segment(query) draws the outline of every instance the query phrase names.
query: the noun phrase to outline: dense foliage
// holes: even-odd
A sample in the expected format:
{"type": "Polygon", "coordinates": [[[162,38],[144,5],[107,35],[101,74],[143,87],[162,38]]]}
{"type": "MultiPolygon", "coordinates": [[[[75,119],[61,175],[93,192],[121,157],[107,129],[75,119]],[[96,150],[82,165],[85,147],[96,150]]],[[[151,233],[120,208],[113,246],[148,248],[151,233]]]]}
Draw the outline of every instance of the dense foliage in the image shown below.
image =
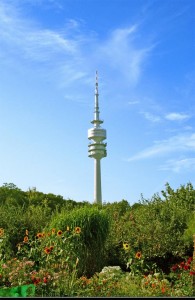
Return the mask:
{"type": "MultiPolygon", "coordinates": [[[[79,288],[85,287],[90,277],[89,291],[93,290],[95,284],[100,281],[96,274],[105,266],[119,266],[133,276],[141,275],[148,276],[162,272],[167,276],[168,280],[167,286],[173,284],[180,286],[181,282],[177,283],[178,277],[172,273],[172,266],[179,266],[182,260],[186,261],[183,275],[179,275],[182,279],[189,275],[189,259],[193,253],[193,236],[195,232],[195,191],[191,183],[173,190],[168,183],[160,195],[156,194],[150,199],[141,198],[139,202],[132,205],[124,199],[119,202],[108,203],[101,206],[89,203],[85,201],[79,202],[69,199],[64,199],[59,195],[39,193],[35,188],[23,191],[11,183],[0,186],[0,271],[4,261],[10,261],[11,266],[13,256],[20,267],[22,258],[27,258],[32,262],[22,263],[23,268],[36,268],[36,272],[48,282],[49,278],[51,282],[56,280],[47,270],[55,266],[55,262],[62,263],[66,262],[66,268],[57,272],[58,283],[55,283],[55,292],[54,296],[59,295],[60,282],[65,276],[84,276],[85,280],[78,281],[79,288]],[[56,251],[50,251],[53,247],[56,251]]],[[[73,278],[67,284],[61,283],[68,291],[73,288],[73,278]]],[[[148,282],[156,286],[157,278],[152,276],[148,282]]],[[[157,285],[161,290],[167,280],[163,276],[161,284],[157,285]]],[[[101,281],[102,293],[108,288],[101,281]]],[[[115,293],[117,284],[112,286],[112,292],[115,293]]],[[[190,295],[185,290],[180,295],[190,295]]],[[[145,294],[149,295],[146,290],[144,285],[143,289],[145,294]]],[[[43,292],[43,285],[39,291],[43,292]]],[[[134,289],[136,284],[132,282],[134,289]]],[[[144,284],[141,280],[140,286],[144,284]]],[[[179,271],[183,267],[178,267],[179,271]]]]}

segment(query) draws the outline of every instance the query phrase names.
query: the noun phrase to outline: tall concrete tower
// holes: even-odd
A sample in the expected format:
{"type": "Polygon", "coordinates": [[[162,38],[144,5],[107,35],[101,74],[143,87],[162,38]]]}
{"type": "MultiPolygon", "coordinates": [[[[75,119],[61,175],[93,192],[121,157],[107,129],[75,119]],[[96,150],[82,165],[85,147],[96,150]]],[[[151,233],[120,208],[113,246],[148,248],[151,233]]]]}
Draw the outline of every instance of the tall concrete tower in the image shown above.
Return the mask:
{"type": "Polygon", "coordinates": [[[94,120],[90,122],[94,125],[94,127],[88,130],[88,139],[94,141],[88,145],[88,156],[92,158],[94,158],[94,203],[101,204],[102,204],[102,200],[101,181],[101,162],[100,162],[102,158],[107,156],[106,146],[107,144],[102,141],[106,139],[106,130],[102,128],[101,128],[100,124],[104,123],[103,122],[103,121],[99,119],[99,107],[98,80],[98,75],[96,70],[95,96],[95,101],[94,120]]]}

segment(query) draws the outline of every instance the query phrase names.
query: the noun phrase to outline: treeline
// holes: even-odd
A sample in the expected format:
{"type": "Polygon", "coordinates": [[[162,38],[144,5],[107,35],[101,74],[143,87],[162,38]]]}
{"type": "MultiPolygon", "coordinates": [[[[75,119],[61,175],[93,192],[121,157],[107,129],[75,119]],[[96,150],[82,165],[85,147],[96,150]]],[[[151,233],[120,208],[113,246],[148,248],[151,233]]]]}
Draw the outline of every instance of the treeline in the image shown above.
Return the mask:
{"type": "Polygon", "coordinates": [[[30,206],[35,206],[39,205],[42,206],[46,206],[46,205],[52,210],[59,210],[59,211],[64,208],[69,209],[70,209],[88,204],[89,203],[85,201],[81,202],[77,202],[71,199],[65,199],[60,195],[55,195],[52,193],[45,194],[45,193],[37,191],[36,188],[31,188],[30,187],[28,191],[23,191],[14,184],[12,183],[4,183],[0,188],[0,205],[12,205],[16,207],[20,207],[27,208],[30,206]]]}

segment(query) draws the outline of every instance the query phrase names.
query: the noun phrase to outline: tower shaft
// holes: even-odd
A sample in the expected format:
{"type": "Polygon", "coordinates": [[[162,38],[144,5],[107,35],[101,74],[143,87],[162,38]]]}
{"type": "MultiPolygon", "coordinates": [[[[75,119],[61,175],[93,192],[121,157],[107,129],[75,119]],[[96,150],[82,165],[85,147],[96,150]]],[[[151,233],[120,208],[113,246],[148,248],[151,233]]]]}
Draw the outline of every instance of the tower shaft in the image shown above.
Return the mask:
{"type": "Polygon", "coordinates": [[[101,182],[101,163],[100,159],[95,159],[94,162],[94,202],[98,204],[102,204],[102,199],[101,182]]]}

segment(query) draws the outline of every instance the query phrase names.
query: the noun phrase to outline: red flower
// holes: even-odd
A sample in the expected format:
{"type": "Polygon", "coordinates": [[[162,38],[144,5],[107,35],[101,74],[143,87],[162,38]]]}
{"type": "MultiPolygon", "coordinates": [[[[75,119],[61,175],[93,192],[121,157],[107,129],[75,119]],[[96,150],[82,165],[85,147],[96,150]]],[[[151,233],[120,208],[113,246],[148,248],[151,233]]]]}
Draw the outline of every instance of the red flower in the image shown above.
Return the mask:
{"type": "Polygon", "coordinates": [[[184,268],[185,262],[181,262],[179,265],[180,268],[184,268]]]}
{"type": "Polygon", "coordinates": [[[36,276],[32,276],[31,278],[33,282],[34,285],[36,285],[40,283],[41,281],[41,279],[39,278],[34,277],[36,276]]]}
{"type": "Polygon", "coordinates": [[[191,263],[193,259],[192,257],[189,257],[187,261],[187,264],[191,264],[191,263]]]}
{"type": "Polygon", "coordinates": [[[45,276],[43,279],[44,284],[45,283],[47,283],[47,278],[45,276]]]}
{"type": "Polygon", "coordinates": [[[184,265],[184,270],[187,270],[191,267],[189,265],[184,265]]]}
{"type": "Polygon", "coordinates": [[[195,271],[190,271],[189,274],[193,276],[194,274],[195,276],[195,271]]]}
{"type": "Polygon", "coordinates": [[[178,268],[178,265],[176,264],[177,265],[173,265],[171,268],[171,269],[174,273],[178,268]]]}

